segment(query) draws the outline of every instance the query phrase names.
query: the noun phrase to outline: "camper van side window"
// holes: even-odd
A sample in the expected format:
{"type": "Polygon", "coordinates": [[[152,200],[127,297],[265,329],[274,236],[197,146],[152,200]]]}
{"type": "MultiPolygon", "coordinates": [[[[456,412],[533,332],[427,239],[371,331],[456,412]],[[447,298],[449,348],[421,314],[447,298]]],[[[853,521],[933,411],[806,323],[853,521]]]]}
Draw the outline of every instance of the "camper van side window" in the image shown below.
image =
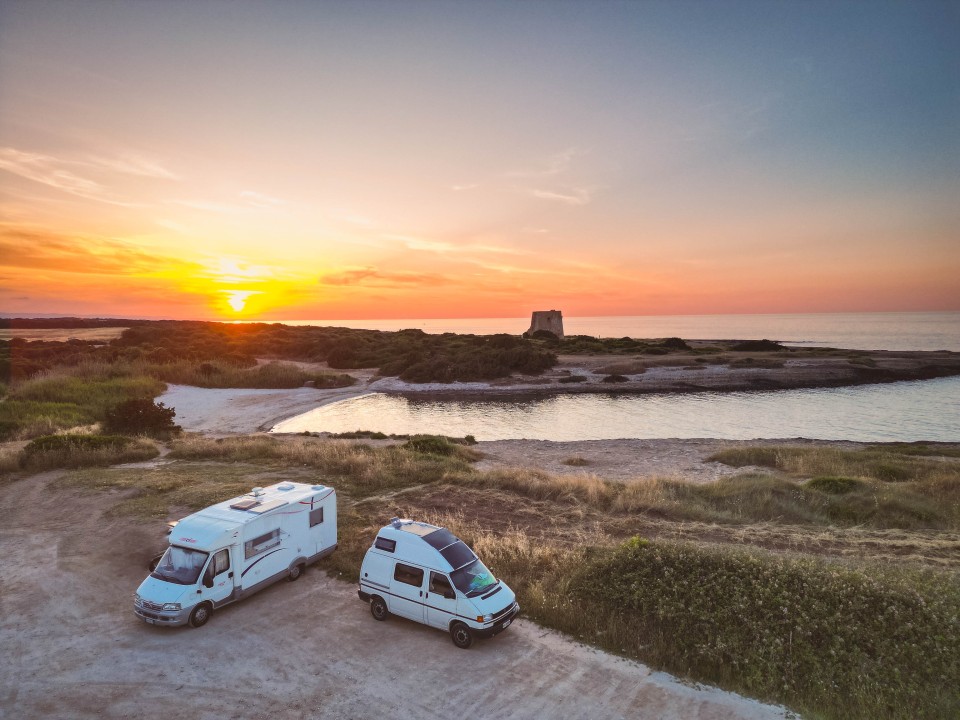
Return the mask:
{"type": "Polygon", "coordinates": [[[393,553],[396,547],[396,541],[391,539],[383,538],[378,536],[375,541],[375,547],[378,549],[393,553]]]}
{"type": "Polygon", "coordinates": [[[402,564],[397,562],[395,570],[394,579],[400,582],[418,587],[422,586],[424,571],[421,569],[402,564]]]}
{"type": "Polygon", "coordinates": [[[279,545],[280,543],[280,532],[278,528],[272,531],[247,541],[244,546],[245,552],[245,559],[249,559],[265,552],[279,545]]]}
{"type": "Polygon", "coordinates": [[[323,508],[322,506],[309,512],[309,524],[311,528],[323,522],[323,508]]]}

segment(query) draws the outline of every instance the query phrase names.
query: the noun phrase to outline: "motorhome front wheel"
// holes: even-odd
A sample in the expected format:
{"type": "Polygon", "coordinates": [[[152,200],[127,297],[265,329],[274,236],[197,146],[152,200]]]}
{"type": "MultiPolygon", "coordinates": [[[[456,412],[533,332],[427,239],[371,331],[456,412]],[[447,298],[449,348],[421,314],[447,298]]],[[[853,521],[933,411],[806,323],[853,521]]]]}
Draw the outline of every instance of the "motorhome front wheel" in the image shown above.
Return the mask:
{"type": "Polygon", "coordinates": [[[195,607],[190,616],[189,621],[190,625],[195,628],[198,628],[204,625],[209,620],[211,613],[210,606],[206,603],[201,603],[195,607]]]}

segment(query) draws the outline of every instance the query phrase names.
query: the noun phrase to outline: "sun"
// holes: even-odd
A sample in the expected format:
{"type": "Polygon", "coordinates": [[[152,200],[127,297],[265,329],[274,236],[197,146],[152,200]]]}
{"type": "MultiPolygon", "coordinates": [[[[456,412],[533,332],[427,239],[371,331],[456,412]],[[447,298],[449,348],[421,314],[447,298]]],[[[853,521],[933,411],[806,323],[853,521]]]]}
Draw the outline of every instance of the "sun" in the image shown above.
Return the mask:
{"type": "Polygon", "coordinates": [[[227,302],[234,312],[240,313],[245,309],[246,303],[250,296],[261,293],[258,291],[224,290],[224,291],[227,296],[227,302]]]}

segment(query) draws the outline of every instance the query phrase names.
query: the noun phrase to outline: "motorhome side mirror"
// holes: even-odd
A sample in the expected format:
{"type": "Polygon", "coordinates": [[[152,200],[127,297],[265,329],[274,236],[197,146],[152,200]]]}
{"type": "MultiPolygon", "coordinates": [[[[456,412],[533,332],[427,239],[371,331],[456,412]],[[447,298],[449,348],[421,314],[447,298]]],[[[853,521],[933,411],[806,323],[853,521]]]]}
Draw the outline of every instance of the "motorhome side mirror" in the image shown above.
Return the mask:
{"type": "Polygon", "coordinates": [[[203,583],[204,587],[208,588],[212,588],[214,585],[213,577],[209,575],[205,575],[203,579],[203,583]]]}
{"type": "Polygon", "coordinates": [[[455,599],[456,596],[454,591],[450,590],[448,590],[443,593],[444,598],[449,599],[455,599]]]}

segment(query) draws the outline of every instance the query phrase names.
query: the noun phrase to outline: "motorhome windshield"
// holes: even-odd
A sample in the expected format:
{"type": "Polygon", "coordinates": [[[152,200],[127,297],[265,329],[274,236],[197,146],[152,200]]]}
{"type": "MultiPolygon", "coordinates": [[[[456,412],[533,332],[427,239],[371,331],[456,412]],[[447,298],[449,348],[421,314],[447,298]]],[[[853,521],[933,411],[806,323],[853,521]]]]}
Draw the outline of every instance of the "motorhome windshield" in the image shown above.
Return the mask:
{"type": "Polygon", "coordinates": [[[451,578],[455,586],[468,597],[476,596],[497,583],[497,581],[492,574],[479,559],[451,573],[451,578]]]}
{"type": "Polygon", "coordinates": [[[152,577],[166,581],[184,585],[190,585],[195,583],[208,557],[207,553],[191,549],[170,545],[151,574],[152,577]]]}

